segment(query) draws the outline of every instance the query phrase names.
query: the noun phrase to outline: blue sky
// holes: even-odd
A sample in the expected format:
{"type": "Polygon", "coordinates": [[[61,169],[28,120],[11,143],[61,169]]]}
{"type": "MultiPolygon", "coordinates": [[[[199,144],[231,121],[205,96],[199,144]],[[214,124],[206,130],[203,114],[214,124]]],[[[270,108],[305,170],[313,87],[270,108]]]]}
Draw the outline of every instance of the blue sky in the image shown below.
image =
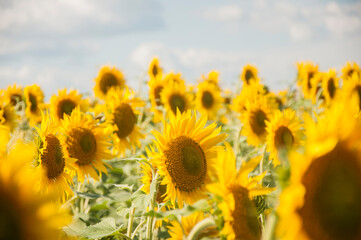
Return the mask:
{"type": "Polygon", "coordinates": [[[116,66],[123,71],[129,85],[137,89],[139,80],[146,80],[146,73],[148,65],[153,56],[158,56],[165,71],[181,72],[187,82],[192,83],[211,70],[219,70],[221,84],[226,87],[230,87],[236,82],[243,66],[249,63],[256,65],[263,82],[275,90],[285,89],[295,76],[295,62],[305,60],[311,60],[319,64],[322,71],[332,67],[338,70],[348,61],[361,62],[361,1],[303,1],[287,0],[223,1],[202,0],[194,1],[140,0],[58,0],[54,1],[40,0],[0,0],[0,88],[5,88],[10,84],[17,83],[24,86],[35,83],[40,85],[48,98],[62,88],[72,88],[84,93],[92,93],[95,78],[99,69],[104,65],[116,66]]]}

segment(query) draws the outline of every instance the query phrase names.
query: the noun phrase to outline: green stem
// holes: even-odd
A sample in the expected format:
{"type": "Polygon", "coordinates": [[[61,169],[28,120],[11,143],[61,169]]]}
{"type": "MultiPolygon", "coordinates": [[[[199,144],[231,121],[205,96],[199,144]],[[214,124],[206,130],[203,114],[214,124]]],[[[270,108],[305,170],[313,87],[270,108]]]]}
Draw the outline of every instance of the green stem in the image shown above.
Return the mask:
{"type": "Polygon", "coordinates": [[[139,224],[134,231],[131,236],[131,239],[134,239],[135,235],[140,228],[142,226],[144,226],[142,225],[146,222],[145,218],[143,221],[139,223],[139,224]]]}
{"type": "Polygon", "coordinates": [[[131,237],[132,227],[133,227],[133,223],[135,208],[133,207],[130,208],[129,217],[128,223],[127,236],[130,237],[131,237]]]}
{"type": "Polygon", "coordinates": [[[201,234],[203,230],[207,228],[212,226],[216,226],[215,222],[214,222],[213,218],[209,217],[209,218],[204,219],[196,224],[192,229],[188,235],[187,240],[194,240],[198,239],[199,234],[201,234]]]}
{"type": "MultiPolygon", "coordinates": [[[[155,174],[152,175],[154,176],[153,181],[156,181],[156,190],[153,194],[150,202],[150,206],[149,210],[154,210],[154,207],[156,203],[156,198],[158,190],[158,176],[159,176],[158,172],[155,174]]],[[[148,239],[152,239],[153,227],[153,218],[152,216],[148,216],[147,221],[147,225],[146,238],[148,239]]]]}

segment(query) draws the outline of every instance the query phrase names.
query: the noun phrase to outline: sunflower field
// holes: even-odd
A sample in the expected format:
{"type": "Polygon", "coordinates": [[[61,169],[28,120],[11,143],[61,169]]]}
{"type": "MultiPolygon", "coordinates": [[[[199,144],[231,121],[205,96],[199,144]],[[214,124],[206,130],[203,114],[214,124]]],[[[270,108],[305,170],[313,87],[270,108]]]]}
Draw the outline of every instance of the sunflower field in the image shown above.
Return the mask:
{"type": "Polygon", "coordinates": [[[25,86],[13,85],[0,90],[0,240],[109,239],[298,239],[361,240],[361,71],[357,63],[347,62],[342,69],[322,71],[313,62],[299,62],[295,68],[295,79],[285,91],[273,92],[263,83],[255,66],[245,65],[232,90],[224,89],[217,71],[202,76],[196,85],[187,84],[180,73],[166,73],[156,57],[150,63],[148,73],[141,81],[141,89],[136,91],[128,87],[125,75],[117,67],[104,66],[89,84],[94,86],[94,93],[81,94],[77,90],[61,89],[46,102],[41,87],[37,85],[25,86]]]}

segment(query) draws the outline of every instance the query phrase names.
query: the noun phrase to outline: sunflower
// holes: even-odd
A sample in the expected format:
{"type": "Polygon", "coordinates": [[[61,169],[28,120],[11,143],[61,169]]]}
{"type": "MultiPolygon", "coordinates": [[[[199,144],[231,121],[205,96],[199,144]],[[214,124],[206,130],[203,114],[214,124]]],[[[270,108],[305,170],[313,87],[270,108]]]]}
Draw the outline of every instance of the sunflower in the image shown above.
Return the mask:
{"type": "Polygon", "coordinates": [[[181,73],[178,73],[176,74],[172,72],[169,73],[165,76],[163,80],[164,80],[165,84],[167,84],[167,85],[172,83],[176,83],[181,85],[185,85],[185,83],[184,79],[181,78],[181,73]]]}
{"type": "Polygon", "coordinates": [[[58,239],[61,234],[61,228],[71,221],[71,217],[65,213],[58,210],[58,206],[55,205],[47,195],[39,195],[36,191],[34,183],[38,182],[40,172],[31,170],[30,164],[33,159],[34,153],[33,148],[20,142],[13,146],[8,156],[1,157],[0,162],[0,239],[15,239],[26,240],[24,239],[39,240],[58,239]]]}
{"type": "Polygon", "coordinates": [[[33,126],[41,122],[42,118],[42,109],[44,106],[44,95],[41,89],[38,85],[34,84],[35,85],[25,87],[24,89],[24,93],[25,101],[26,105],[25,114],[29,120],[30,125],[33,126]]]}
{"type": "Polygon", "coordinates": [[[319,72],[315,74],[315,76],[311,79],[311,83],[312,87],[309,91],[309,98],[312,99],[313,104],[315,104],[320,100],[324,101],[325,98],[323,93],[324,91],[322,87],[322,83],[325,73],[321,72],[319,72]]]}
{"type": "Polygon", "coordinates": [[[10,129],[8,127],[1,125],[0,126],[0,158],[5,154],[7,150],[7,146],[10,139],[10,129]]]}
{"type": "Polygon", "coordinates": [[[338,93],[339,89],[339,79],[336,74],[336,72],[334,69],[330,69],[327,73],[323,74],[322,83],[323,95],[325,99],[326,105],[330,105],[330,104],[333,100],[337,98],[338,93]]]}
{"type": "Polygon", "coordinates": [[[248,144],[255,146],[265,142],[267,134],[266,127],[266,121],[270,120],[274,109],[275,111],[275,106],[272,105],[269,100],[266,96],[260,96],[252,101],[248,100],[245,105],[245,110],[241,116],[240,119],[243,124],[242,131],[242,135],[246,136],[248,144]]]}
{"type": "Polygon", "coordinates": [[[215,85],[215,87],[219,90],[220,90],[219,83],[219,72],[217,71],[212,71],[210,72],[209,72],[207,77],[203,75],[202,76],[203,82],[207,82],[211,84],[215,85]]]}
{"type": "Polygon", "coordinates": [[[158,58],[153,58],[153,59],[150,64],[149,68],[148,73],[152,80],[154,78],[160,78],[161,80],[162,76],[162,68],[160,66],[158,58]]]}
{"type": "Polygon", "coordinates": [[[241,80],[243,81],[244,85],[248,85],[252,82],[259,82],[258,71],[256,67],[252,65],[248,64],[243,68],[241,75],[241,80]]]}
{"type": "Polygon", "coordinates": [[[167,112],[171,112],[176,113],[177,109],[179,109],[181,113],[182,113],[192,108],[193,103],[193,99],[191,94],[190,93],[186,91],[186,88],[184,82],[178,82],[172,81],[167,83],[166,87],[162,90],[161,95],[161,101],[164,105],[167,112]]]}
{"type": "Polygon", "coordinates": [[[67,89],[62,89],[64,90],[58,90],[58,96],[54,95],[51,97],[50,102],[51,107],[50,108],[53,118],[56,122],[58,122],[62,119],[63,119],[64,114],[69,115],[71,114],[74,109],[79,105],[82,111],[86,111],[88,104],[86,100],[82,99],[82,95],[77,92],[76,90],[72,90],[67,93],[67,89]]]}
{"type": "MultiPolygon", "coordinates": [[[[169,226],[168,227],[168,231],[171,237],[168,239],[177,240],[181,240],[186,239],[186,238],[197,223],[201,221],[207,217],[207,214],[206,214],[202,212],[196,212],[188,216],[184,217],[181,218],[180,223],[177,221],[170,221],[171,225],[169,226]]],[[[218,231],[215,226],[211,226],[203,230],[200,234],[197,239],[201,239],[204,237],[208,237],[210,238],[215,237],[218,235],[218,231]]]]}
{"type": "Polygon", "coordinates": [[[107,66],[103,66],[105,67],[102,67],[98,74],[98,75],[94,80],[96,83],[94,90],[95,96],[96,96],[102,99],[105,99],[108,92],[110,88],[124,89],[125,85],[125,80],[122,72],[120,71],[116,68],[115,67],[111,68],[107,66]]]}
{"type": "Polygon", "coordinates": [[[10,103],[14,108],[17,104],[17,103],[22,101],[23,99],[23,91],[21,87],[15,84],[12,86],[8,86],[7,90],[5,92],[4,96],[7,102],[11,102],[10,103]]]}
{"type": "Polygon", "coordinates": [[[12,132],[17,125],[17,121],[18,117],[13,106],[10,102],[6,103],[6,102],[0,99],[0,125],[8,127],[11,132],[12,132]]]}
{"type": "Polygon", "coordinates": [[[279,110],[277,110],[270,120],[266,122],[267,140],[267,151],[270,152],[270,159],[272,159],[275,166],[279,165],[280,161],[278,156],[279,152],[284,150],[288,151],[297,148],[301,143],[301,139],[302,135],[301,124],[294,111],[290,109],[286,109],[282,112],[279,110]]]}
{"type": "Polygon", "coordinates": [[[251,81],[250,84],[246,85],[243,86],[240,94],[235,97],[237,98],[233,99],[233,103],[231,107],[235,112],[241,113],[246,110],[246,102],[249,101],[253,101],[258,98],[263,96],[267,94],[266,93],[264,89],[264,86],[258,82],[251,81]]]}
{"type": "Polygon", "coordinates": [[[221,128],[216,128],[216,123],[213,123],[204,128],[208,118],[204,115],[196,122],[196,115],[189,111],[182,113],[178,110],[176,115],[170,112],[170,124],[164,123],[164,132],[162,134],[157,131],[153,131],[153,135],[157,138],[154,142],[158,152],[153,152],[151,161],[158,169],[159,175],[163,177],[162,184],[167,186],[165,201],[171,200],[174,207],[177,199],[178,206],[182,207],[184,202],[191,204],[204,197],[205,184],[210,183],[210,175],[214,174],[215,170],[213,166],[216,158],[216,153],[220,147],[214,146],[226,138],[226,134],[219,134],[221,128]]]}
{"type": "Polygon", "coordinates": [[[360,111],[361,109],[361,78],[357,73],[353,73],[352,77],[349,77],[347,81],[345,81],[342,90],[344,101],[352,100],[354,100],[350,102],[357,103],[358,111],[360,111]]]}
{"type": "Polygon", "coordinates": [[[152,79],[148,82],[149,90],[149,97],[151,102],[152,108],[151,106],[151,111],[154,112],[154,122],[158,122],[161,121],[163,115],[161,110],[159,110],[159,106],[163,105],[162,104],[161,99],[161,93],[165,86],[165,81],[160,78],[150,78],[152,79]]]}
{"type": "Polygon", "coordinates": [[[223,100],[220,94],[220,91],[214,83],[207,82],[203,82],[199,84],[198,85],[198,90],[196,94],[196,104],[197,108],[201,113],[202,114],[206,114],[210,120],[214,120],[217,116],[218,110],[221,108],[223,100]]]}
{"type": "Polygon", "coordinates": [[[61,131],[63,134],[61,141],[63,143],[65,156],[70,158],[77,159],[74,163],[79,182],[84,182],[85,177],[91,176],[94,179],[98,181],[102,173],[108,173],[105,166],[106,164],[102,161],[113,158],[109,151],[111,145],[108,141],[108,136],[104,130],[103,124],[97,124],[97,122],[91,115],[83,113],[80,110],[77,106],[73,111],[70,116],[66,115],[61,123],[61,131]],[[99,174],[95,171],[98,170],[99,174]]]}
{"type": "Polygon", "coordinates": [[[277,229],[277,235],[283,239],[361,239],[361,135],[359,130],[361,126],[360,118],[356,119],[346,104],[337,104],[317,118],[319,122],[315,123],[309,118],[306,122],[306,131],[308,137],[304,154],[293,154],[290,158],[291,173],[289,186],[283,191],[280,197],[280,204],[277,210],[280,219],[277,229]]]}
{"type": "Polygon", "coordinates": [[[41,170],[40,187],[40,191],[44,194],[48,194],[57,200],[63,201],[73,194],[73,193],[69,185],[73,183],[71,178],[70,171],[73,170],[72,163],[74,163],[76,159],[69,158],[64,155],[64,150],[57,134],[57,130],[50,120],[49,116],[43,114],[42,121],[40,127],[41,128],[35,127],[38,135],[37,150],[37,158],[38,166],[41,170]]]}
{"type": "Polygon", "coordinates": [[[262,156],[259,156],[248,161],[247,163],[243,162],[240,169],[237,172],[236,165],[236,159],[230,144],[226,143],[226,150],[220,151],[218,155],[217,167],[218,171],[217,182],[207,185],[207,189],[212,193],[222,198],[224,200],[218,203],[224,217],[224,225],[221,234],[227,236],[227,239],[248,239],[246,240],[260,239],[262,233],[261,230],[261,224],[258,218],[257,208],[252,200],[255,196],[265,195],[275,190],[272,188],[264,188],[260,182],[264,177],[266,172],[260,175],[252,177],[247,177],[258,165],[262,156]]]}
{"type": "Polygon", "coordinates": [[[134,150],[135,145],[140,146],[140,139],[145,137],[140,131],[137,125],[137,116],[140,112],[135,109],[144,106],[144,102],[138,98],[134,97],[134,92],[127,89],[123,91],[118,90],[114,89],[114,90],[109,91],[108,97],[106,102],[108,110],[105,110],[105,116],[107,124],[107,130],[111,133],[113,141],[113,149],[116,154],[120,154],[124,155],[126,149],[134,148],[134,150]]]}
{"type": "Polygon", "coordinates": [[[354,73],[358,73],[356,74],[360,76],[358,77],[361,77],[361,71],[359,66],[356,62],[350,63],[352,62],[347,62],[347,63],[342,69],[342,74],[343,72],[342,78],[345,82],[346,81],[350,78],[351,78],[354,73]]]}
{"type": "Polygon", "coordinates": [[[318,65],[315,65],[311,62],[305,62],[307,63],[299,64],[298,67],[298,85],[301,85],[305,97],[310,99],[311,97],[312,99],[312,80],[318,72],[318,65]]]}

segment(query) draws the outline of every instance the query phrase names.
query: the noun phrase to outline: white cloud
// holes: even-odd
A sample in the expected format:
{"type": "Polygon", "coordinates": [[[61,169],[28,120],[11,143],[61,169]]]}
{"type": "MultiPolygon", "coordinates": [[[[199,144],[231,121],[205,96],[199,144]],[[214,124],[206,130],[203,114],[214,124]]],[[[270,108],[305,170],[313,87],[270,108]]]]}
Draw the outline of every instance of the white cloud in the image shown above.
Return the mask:
{"type": "Polygon", "coordinates": [[[222,5],[224,6],[212,7],[211,7],[204,9],[201,15],[203,18],[209,21],[215,22],[219,22],[225,25],[227,30],[231,31],[230,32],[238,30],[240,21],[241,20],[243,16],[243,12],[241,7],[237,5],[222,5]]]}

